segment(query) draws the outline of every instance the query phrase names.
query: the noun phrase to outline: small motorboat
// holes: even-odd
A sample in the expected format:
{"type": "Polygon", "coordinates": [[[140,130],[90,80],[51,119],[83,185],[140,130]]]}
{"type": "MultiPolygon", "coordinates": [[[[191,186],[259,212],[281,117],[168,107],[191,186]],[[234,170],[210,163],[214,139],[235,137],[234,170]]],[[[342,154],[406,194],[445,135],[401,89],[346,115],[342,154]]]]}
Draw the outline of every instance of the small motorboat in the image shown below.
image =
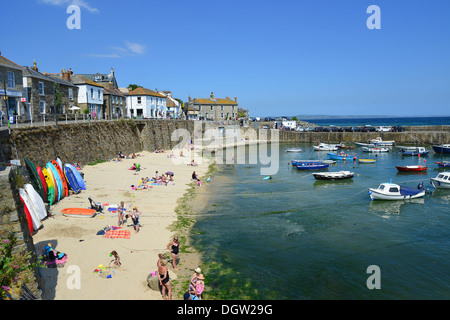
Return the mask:
{"type": "Polygon", "coordinates": [[[433,145],[432,147],[435,153],[442,154],[450,154],[450,144],[443,144],[441,145],[433,145]]]}
{"type": "Polygon", "coordinates": [[[291,164],[292,166],[296,166],[304,164],[334,164],[337,162],[333,160],[291,160],[291,164]]]}
{"type": "Polygon", "coordinates": [[[429,150],[427,150],[423,147],[417,147],[415,150],[411,151],[401,151],[402,155],[407,156],[423,156],[428,154],[429,152],[429,150]]]}
{"type": "Polygon", "coordinates": [[[339,152],[341,153],[327,153],[327,155],[328,159],[333,160],[352,160],[350,159],[356,160],[357,158],[357,156],[355,155],[351,155],[344,152],[339,152]]]}
{"type": "Polygon", "coordinates": [[[427,171],[427,166],[417,165],[407,165],[405,166],[396,166],[396,167],[398,171],[407,172],[422,172],[427,171]]]}
{"type": "Polygon", "coordinates": [[[381,137],[377,137],[376,139],[373,139],[368,142],[377,146],[393,146],[395,143],[395,141],[383,141],[381,137]]]}
{"type": "Polygon", "coordinates": [[[438,166],[438,167],[443,168],[450,168],[450,161],[441,161],[439,162],[434,162],[439,165],[438,166]]]}
{"type": "Polygon", "coordinates": [[[376,153],[389,152],[389,148],[377,147],[371,147],[373,148],[366,147],[362,147],[362,151],[367,152],[376,153]]]}
{"type": "Polygon", "coordinates": [[[313,177],[314,176],[316,180],[337,180],[350,179],[354,177],[354,173],[349,171],[340,171],[336,172],[329,172],[317,173],[313,173],[313,177]]]}
{"type": "Polygon", "coordinates": [[[369,188],[369,195],[372,200],[401,200],[412,199],[421,197],[425,196],[426,190],[421,187],[423,186],[419,184],[420,188],[413,188],[391,183],[381,183],[377,189],[373,188],[369,188]]]}
{"type": "Polygon", "coordinates": [[[345,144],[341,143],[336,146],[340,149],[354,149],[354,147],[352,146],[346,146],[345,144]]]}
{"type": "Polygon", "coordinates": [[[375,163],[376,161],[376,159],[358,159],[358,162],[361,163],[375,163]]]}
{"type": "Polygon", "coordinates": [[[302,163],[298,165],[297,164],[297,169],[300,170],[316,170],[327,169],[329,168],[329,164],[323,163],[302,163]]]}
{"type": "Polygon", "coordinates": [[[317,146],[313,146],[313,149],[316,151],[334,151],[338,150],[338,146],[329,144],[321,143],[317,146]]]}
{"type": "Polygon", "coordinates": [[[439,188],[450,189],[450,172],[441,172],[443,173],[439,173],[435,178],[431,178],[430,181],[432,185],[436,188],[439,188]]]}
{"type": "Polygon", "coordinates": [[[375,147],[375,144],[369,143],[355,142],[355,146],[356,145],[360,147],[367,147],[371,148],[375,147]]]}
{"type": "Polygon", "coordinates": [[[289,148],[284,150],[286,151],[284,152],[298,153],[302,151],[302,149],[300,148],[289,148]]]}
{"type": "Polygon", "coordinates": [[[94,209],[80,208],[66,208],[62,210],[61,211],[64,216],[70,217],[85,218],[89,218],[93,217],[96,213],[96,210],[94,209]]]}
{"type": "Polygon", "coordinates": [[[417,146],[396,146],[399,150],[399,151],[403,152],[401,151],[415,151],[417,148],[417,146]]]}

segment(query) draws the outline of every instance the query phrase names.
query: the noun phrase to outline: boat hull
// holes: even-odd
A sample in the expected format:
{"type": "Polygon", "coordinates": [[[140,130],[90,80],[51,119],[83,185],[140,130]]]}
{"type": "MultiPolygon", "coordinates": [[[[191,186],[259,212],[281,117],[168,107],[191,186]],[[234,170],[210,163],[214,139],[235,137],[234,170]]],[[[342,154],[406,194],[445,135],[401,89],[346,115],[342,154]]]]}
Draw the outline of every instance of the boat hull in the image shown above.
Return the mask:
{"type": "Polygon", "coordinates": [[[328,159],[333,160],[351,160],[355,158],[357,157],[354,155],[350,155],[348,154],[344,155],[340,155],[333,153],[328,153],[327,155],[328,159]]]}
{"type": "Polygon", "coordinates": [[[297,168],[299,170],[316,170],[327,169],[329,168],[329,164],[301,164],[303,165],[298,165],[297,168]]]}
{"type": "Polygon", "coordinates": [[[438,189],[450,189],[450,182],[443,181],[435,178],[431,178],[430,181],[434,188],[438,189]]]}
{"type": "Polygon", "coordinates": [[[380,192],[376,189],[370,188],[369,191],[369,195],[372,200],[404,200],[417,198],[422,197],[425,195],[425,190],[419,192],[415,194],[409,195],[405,195],[399,194],[397,195],[387,194],[380,192]]]}
{"type": "Polygon", "coordinates": [[[93,217],[96,213],[96,210],[94,209],[78,208],[66,208],[61,211],[64,216],[70,217],[85,218],[89,218],[93,217]]]}
{"type": "Polygon", "coordinates": [[[428,154],[430,152],[428,151],[422,152],[406,151],[402,151],[402,155],[405,156],[424,156],[428,154]]]}
{"type": "Polygon", "coordinates": [[[377,161],[374,159],[358,159],[358,162],[361,163],[374,163],[377,161]]]}
{"type": "Polygon", "coordinates": [[[433,149],[435,153],[437,153],[442,154],[440,153],[446,154],[450,154],[450,147],[436,146],[432,146],[433,149]]]}
{"type": "Polygon", "coordinates": [[[313,177],[314,176],[316,180],[325,180],[332,181],[339,180],[350,179],[354,177],[354,173],[352,172],[345,172],[341,171],[341,172],[318,173],[313,173],[313,177]]]}
{"type": "Polygon", "coordinates": [[[398,171],[407,172],[420,172],[427,171],[427,167],[425,166],[417,165],[419,166],[396,166],[396,167],[398,171]]]}

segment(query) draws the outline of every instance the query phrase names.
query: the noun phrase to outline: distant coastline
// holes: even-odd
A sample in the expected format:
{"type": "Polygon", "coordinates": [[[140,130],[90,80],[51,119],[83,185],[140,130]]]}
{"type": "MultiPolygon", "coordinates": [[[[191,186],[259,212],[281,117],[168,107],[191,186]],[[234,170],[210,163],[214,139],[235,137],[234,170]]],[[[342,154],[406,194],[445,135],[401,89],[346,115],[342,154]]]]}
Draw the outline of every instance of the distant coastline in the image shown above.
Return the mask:
{"type": "Polygon", "coordinates": [[[393,118],[439,118],[441,117],[446,118],[450,117],[450,115],[448,116],[411,116],[379,115],[297,115],[295,116],[299,119],[309,120],[322,119],[365,119],[382,118],[386,118],[384,119],[393,118]]]}

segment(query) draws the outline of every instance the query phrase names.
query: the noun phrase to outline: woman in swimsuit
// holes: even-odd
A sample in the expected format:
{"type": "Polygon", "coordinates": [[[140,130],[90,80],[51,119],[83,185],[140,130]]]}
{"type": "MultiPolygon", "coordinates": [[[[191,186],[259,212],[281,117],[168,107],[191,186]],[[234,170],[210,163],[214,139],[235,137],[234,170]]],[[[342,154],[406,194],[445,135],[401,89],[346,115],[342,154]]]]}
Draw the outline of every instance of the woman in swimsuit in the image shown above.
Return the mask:
{"type": "Polygon", "coordinates": [[[160,265],[158,268],[158,272],[159,276],[160,284],[162,288],[162,295],[164,300],[171,300],[171,287],[168,269],[166,267],[166,262],[165,260],[161,260],[160,265]],[[166,299],[166,288],[168,297],[166,299]]]}
{"type": "Polygon", "coordinates": [[[176,270],[178,271],[176,264],[177,264],[177,260],[180,246],[180,244],[177,236],[175,236],[173,240],[167,245],[167,247],[171,252],[173,261],[172,262],[174,270],[176,270]]]}

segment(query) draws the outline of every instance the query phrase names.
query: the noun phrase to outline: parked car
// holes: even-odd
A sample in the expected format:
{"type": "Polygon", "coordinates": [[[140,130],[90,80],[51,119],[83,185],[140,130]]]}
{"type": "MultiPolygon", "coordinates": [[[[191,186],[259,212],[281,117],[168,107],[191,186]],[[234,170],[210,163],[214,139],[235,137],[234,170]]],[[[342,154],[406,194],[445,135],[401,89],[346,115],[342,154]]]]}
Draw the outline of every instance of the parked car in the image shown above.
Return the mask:
{"type": "Polygon", "coordinates": [[[380,126],[376,128],[376,131],[379,132],[388,132],[390,131],[390,127],[386,126],[380,126]]]}
{"type": "Polygon", "coordinates": [[[406,130],[402,127],[400,126],[394,126],[391,128],[391,132],[403,132],[406,130]]]}
{"type": "Polygon", "coordinates": [[[305,130],[305,131],[310,132],[311,132],[315,131],[315,127],[307,127],[305,130]]]}
{"type": "Polygon", "coordinates": [[[335,126],[330,126],[329,129],[330,132],[340,132],[338,131],[343,132],[339,130],[342,128],[335,126]]]}
{"type": "Polygon", "coordinates": [[[298,127],[297,126],[296,131],[300,132],[304,132],[305,130],[306,129],[302,127],[298,127]]]}
{"type": "Polygon", "coordinates": [[[353,128],[351,127],[344,127],[343,130],[345,132],[353,132],[353,128]]]}
{"type": "Polygon", "coordinates": [[[362,128],[360,127],[352,127],[352,131],[355,132],[361,132],[362,130],[362,128]]]}
{"type": "Polygon", "coordinates": [[[324,130],[324,128],[322,127],[315,127],[314,130],[314,132],[323,132],[324,130]]]}

